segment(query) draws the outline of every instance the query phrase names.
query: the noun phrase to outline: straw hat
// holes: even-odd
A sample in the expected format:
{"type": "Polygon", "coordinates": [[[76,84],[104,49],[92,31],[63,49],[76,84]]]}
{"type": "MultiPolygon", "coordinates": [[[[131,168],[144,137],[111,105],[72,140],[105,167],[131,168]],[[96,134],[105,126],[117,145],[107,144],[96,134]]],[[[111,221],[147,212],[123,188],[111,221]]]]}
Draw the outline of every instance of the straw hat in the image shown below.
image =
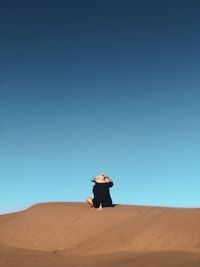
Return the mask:
{"type": "Polygon", "coordinates": [[[94,182],[101,183],[106,183],[105,178],[106,177],[103,173],[102,175],[96,176],[93,180],[94,182]]]}

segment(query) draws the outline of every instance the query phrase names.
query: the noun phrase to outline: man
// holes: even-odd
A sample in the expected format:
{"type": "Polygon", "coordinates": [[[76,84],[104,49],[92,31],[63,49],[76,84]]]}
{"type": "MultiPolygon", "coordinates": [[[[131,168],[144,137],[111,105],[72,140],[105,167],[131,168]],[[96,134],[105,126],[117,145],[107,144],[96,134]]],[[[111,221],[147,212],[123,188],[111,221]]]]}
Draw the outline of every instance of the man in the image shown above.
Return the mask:
{"type": "Polygon", "coordinates": [[[97,176],[92,180],[91,181],[95,183],[93,187],[93,191],[94,197],[93,199],[89,197],[88,199],[87,197],[87,204],[88,202],[91,206],[100,210],[104,207],[113,207],[111,195],[110,197],[110,189],[113,185],[113,183],[112,179],[108,176],[104,174],[97,176]]]}

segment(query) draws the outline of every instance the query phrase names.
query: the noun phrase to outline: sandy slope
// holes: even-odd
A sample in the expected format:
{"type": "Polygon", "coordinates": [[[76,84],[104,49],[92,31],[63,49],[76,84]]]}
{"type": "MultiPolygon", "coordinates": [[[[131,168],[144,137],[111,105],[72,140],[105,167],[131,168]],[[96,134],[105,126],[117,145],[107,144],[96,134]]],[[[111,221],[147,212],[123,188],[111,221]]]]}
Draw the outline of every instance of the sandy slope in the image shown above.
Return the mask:
{"type": "Polygon", "coordinates": [[[200,209],[184,209],[151,207],[119,205],[113,208],[107,208],[100,212],[97,211],[83,203],[45,203],[36,205],[25,211],[7,215],[0,216],[0,266],[10,267],[27,266],[55,266],[59,267],[74,266],[109,266],[162,267],[195,267],[200,266],[200,209]]]}

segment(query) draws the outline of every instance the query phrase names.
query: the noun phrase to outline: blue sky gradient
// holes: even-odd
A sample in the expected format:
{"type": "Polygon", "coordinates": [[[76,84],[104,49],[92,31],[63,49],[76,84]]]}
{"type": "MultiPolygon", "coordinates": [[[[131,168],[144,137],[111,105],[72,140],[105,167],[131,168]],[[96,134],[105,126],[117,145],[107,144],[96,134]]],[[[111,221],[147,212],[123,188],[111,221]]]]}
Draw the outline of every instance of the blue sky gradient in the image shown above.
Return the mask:
{"type": "Polygon", "coordinates": [[[114,203],[186,207],[200,207],[200,108],[199,104],[200,74],[200,32],[200,1],[135,1],[36,1],[1,1],[1,33],[0,54],[1,58],[0,109],[0,214],[25,208],[37,202],[50,201],[84,201],[87,196],[91,195],[92,185],[89,180],[96,175],[105,172],[113,178],[115,185],[111,191],[114,203]]]}

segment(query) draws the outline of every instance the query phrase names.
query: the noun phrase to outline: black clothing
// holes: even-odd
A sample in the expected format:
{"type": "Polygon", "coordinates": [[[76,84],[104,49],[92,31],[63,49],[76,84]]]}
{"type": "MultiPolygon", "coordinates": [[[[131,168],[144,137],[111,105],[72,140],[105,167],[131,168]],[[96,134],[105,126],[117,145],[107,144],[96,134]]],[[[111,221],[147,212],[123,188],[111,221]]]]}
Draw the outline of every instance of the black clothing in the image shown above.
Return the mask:
{"type": "Polygon", "coordinates": [[[110,190],[109,188],[113,186],[113,182],[105,183],[99,183],[95,182],[95,184],[93,188],[93,192],[94,196],[93,200],[93,204],[95,208],[99,208],[101,202],[102,206],[103,207],[112,207],[112,200],[110,194],[110,190]]]}

